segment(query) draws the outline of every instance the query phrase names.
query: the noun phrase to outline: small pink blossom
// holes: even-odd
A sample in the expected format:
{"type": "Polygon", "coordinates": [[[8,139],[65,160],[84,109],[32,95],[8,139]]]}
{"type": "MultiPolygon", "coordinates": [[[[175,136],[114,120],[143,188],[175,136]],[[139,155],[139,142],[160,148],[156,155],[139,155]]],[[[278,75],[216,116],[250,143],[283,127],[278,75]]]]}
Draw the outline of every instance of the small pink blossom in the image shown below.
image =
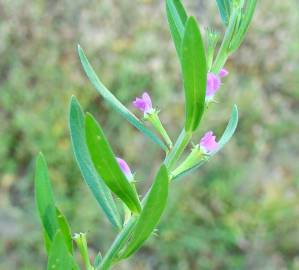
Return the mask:
{"type": "Polygon", "coordinates": [[[207,131],[204,136],[201,138],[200,142],[200,146],[202,150],[206,153],[209,153],[215,151],[219,146],[219,145],[216,141],[216,136],[214,136],[212,131],[207,131]]]}
{"type": "Polygon", "coordinates": [[[136,97],[135,101],[133,101],[133,103],[134,107],[135,107],[145,114],[151,113],[153,111],[151,99],[148,93],[146,92],[144,92],[141,98],[136,97]]]}
{"type": "Polygon", "coordinates": [[[206,95],[206,99],[207,101],[212,100],[217,91],[220,89],[221,85],[221,78],[228,76],[229,72],[225,69],[224,68],[217,74],[215,74],[211,72],[208,73],[207,78],[206,95]]]}
{"type": "Polygon", "coordinates": [[[219,76],[214,74],[210,72],[209,72],[207,76],[207,83],[206,94],[207,98],[210,98],[214,96],[215,94],[219,89],[221,85],[221,80],[219,76]]]}
{"type": "Polygon", "coordinates": [[[222,78],[228,76],[229,74],[228,70],[227,70],[224,68],[222,68],[219,73],[219,76],[222,78]]]}
{"type": "Polygon", "coordinates": [[[130,182],[133,178],[133,175],[130,169],[130,168],[126,162],[126,161],[118,157],[116,157],[116,159],[122,171],[130,182]]]}

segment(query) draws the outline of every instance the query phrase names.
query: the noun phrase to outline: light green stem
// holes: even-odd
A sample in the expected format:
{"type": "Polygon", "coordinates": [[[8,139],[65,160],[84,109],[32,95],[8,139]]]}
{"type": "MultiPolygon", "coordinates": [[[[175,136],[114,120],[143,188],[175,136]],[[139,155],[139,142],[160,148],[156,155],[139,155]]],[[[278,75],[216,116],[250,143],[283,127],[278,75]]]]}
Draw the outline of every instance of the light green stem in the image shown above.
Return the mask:
{"type": "Polygon", "coordinates": [[[238,13],[237,9],[234,9],[231,16],[228,27],[226,30],[225,35],[218,53],[211,70],[214,74],[218,74],[223,67],[229,56],[229,46],[232,38],[234,34],[236,25],[238,21],[238,13]]]}
{"type": "Polygon", "coordinates": [[[147,118],[151,123],[157,132],[160,133],[167,145],[169,149],[171,149],[173,145],[173,144],[167,132],[163,126],[159,118],[158,113],[159,112],[154,111],[154,112],[148,115],[147,118]]]}
{"type": "Polygon", "coordinates": [[[192,136],[192,132],[186,132],[185,129],[183,129],[175,144],[173,148],[170,152],[166,157],[164,163],[168,169],[169,171],[173,167],[178,160],[190,141],[192,136]]]}
{"type": "MultiPolygon", "coordinates": [[[[115,261],[116,263],[116,257],[119,252],[124,246],[129,238],[132,231],[137,221],[137,216],[132,216],[128,221],[124,228],[119,234],[113,243],[103,259],[101,265],[95,270],[108,270],[115,261]]],[[[184,128],[172,150],[166,158],[164,162],[165,162],[166,166],[172,166],[177,161],[188,144],[191,140],[192,132],[186,132],[184,128]]],[[[143,200],[144,201],[146,200],[147,196],[145,196],[143,200]]]]}
{"type": "Polygon", "coordinates": [[[91,265],[89,256],[88,252],[88,248],[87,244],[86,235],[85,233],[79,233],[74,236],[74,238],[73,238],[77,245],[80,252],[80,254],[82,258],[86,270],[94,270],[93,266],[91,265]]]}
{"type": "Polygon", "coordinates": [[[117,237],[104,257],[100,265],[96,270],[108,270],[115,261],[115,259],[118,253],[121,249],[126,243],[137,221],[137,217],[136,216],[132,216],[123,229],[118,235],[117,237]]]}

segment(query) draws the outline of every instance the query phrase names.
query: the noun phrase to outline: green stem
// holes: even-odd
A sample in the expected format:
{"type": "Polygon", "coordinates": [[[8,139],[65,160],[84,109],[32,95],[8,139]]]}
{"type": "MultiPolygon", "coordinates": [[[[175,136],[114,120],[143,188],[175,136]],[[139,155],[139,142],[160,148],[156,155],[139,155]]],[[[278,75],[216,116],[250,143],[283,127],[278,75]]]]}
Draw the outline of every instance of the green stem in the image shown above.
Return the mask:
{"type": "MultiPolygon", "coordinates": [[[[127,223],[123,229],[116,238],[108,251],[104,257],[99,267],[96,268],[96,270],[108,270],[111,266],[116,260],[115,258],[119,252],[124,246],[129,238],[132,231],[137,221],[137,216],[132,216],[127,223]]],[[[176,162],[179,158],[190,141],[192,136],[192,132],[186,132],[184,128],[177,140],[175,145],[167,156],[164,162],[168,168],[171,168],[176,162]]],[[[147,196],[144,196],[143,202],[146,200],[147,196]]]]}
{"type": "Polygon", "coordinates": [[[88,248],[87,244],[86,235],[85,233],[79,233],[74,236],[74,238],[73,238],[77,245],[79,249],[81,257],[85,266],[86,270],[94,270],[93,266],[91,265],[88,252],[88,248]]]}
{"type": "Polygon", "coordinates": [[[192,132],[186,132],[184,127],[181,133],[176,142],[173,148],[170,152],[166,157],[164,162],[166,166],[170,171],[172,167],[173,167],[178,160],[190,141],[192,136],[192,132]]]}
{"type": "Polygon", "coordinates": [[[227,60],[229,56],[229,46],[232,38],[235,32],[235,28],[238,21],[238,13],[237,9],[234,9],[231,16],[228,27],[226,30],[225,35],[220,48],[218,52],[217,56],[211,70],[214,74],[218,74],[224,65],[227,60]]]}
{"type": "Polygon", "coordinates": [[[200,149],[199,145],[196,145],[192,150],[190,154],[187,157],[175,170],[171,172],[171,176],[179,175],[181,173],[191,168],[197,164],[200,163],[198,162],[204,158],[203,152],[200,149]]]}
{"type": "Polygon", "coordinates": [[[173,144],[167,132],[163,126],[159,118],[158,113],[159,112],[155,111],[154,112],[148,115],[147,118],[151,123],[158,133],[160,133],[166,143],[167,144],[169,149],[171,149],[173,145],[173,144]]]}
{"type": "MultiPolygon", "coordinates": [[[[127,223],[123,229],[116,238],[108,251],[104,257],[100,265],[96,270],[108,270],[111,266],[116,260],[115,259],[120,250],[124,247],[137,221],[137,216],[132,216],[127,223]]],[[[172,166],[177,161],[188,144],[191,140],[192,132],[186,132],[184,128],[172,150],[166,158],[164,162],[165,162],[166,166],[172,166]]],[[[147,196],[144,196],[143,202],[146,200],[147,196]]]]}
{"type": "Polygon", "coordinates": [[[108,270],[115,261],[115,258],[118,253],[121,249],[126,243],[137,221],[137,220],[136,216],[132,216],[121,232],[118,235],[108,251],[104,257],[100,265],[96,270],[108,270]]]}

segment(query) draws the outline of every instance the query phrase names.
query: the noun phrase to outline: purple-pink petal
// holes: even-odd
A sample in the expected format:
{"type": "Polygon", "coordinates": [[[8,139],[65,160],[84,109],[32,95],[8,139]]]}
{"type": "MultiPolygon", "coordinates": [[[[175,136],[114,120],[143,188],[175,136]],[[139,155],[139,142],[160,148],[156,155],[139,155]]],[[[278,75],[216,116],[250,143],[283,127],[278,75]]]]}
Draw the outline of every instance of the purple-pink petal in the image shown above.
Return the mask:
{"type": "Polygon", "coordinates": [[[208,131],[201,139],[200,142],[200,146],[205,152],[209,153],[215,151],[219,146],[219,145],[216,141],[216,136],[214,136],[212,131],[208,131]]]}
{"type": "Polygon", "coordinates": [[[125,160],[122,159],[118,157],[116,157],[116,159],[122,171],[128,179],[129,180],[131,180],[133,177],[132,173],[129,166],[128,165],[125,160]]]}
{"type": "Polygon", "coordinates": [[[206,95],[207,97],[211,97],[215,95],[215,94],[219,89],[221,85],[221,81],[219,77],[219,76],[216,75],[210,72],[209,72],[207,76],[207,82],[206,95]]]}
{"type": "Polygon", "coordinates": [[[148,113],[153,110],[152,105],[151,99],[147,92],[144,92],[141,98],[139,98],[137,97],[133,103],[134,107],[135,107],[144,113],[148,113]]]}
{"type": "Polygon", "coordinates": [[[219,76],[222,78],[228,76],[229,73],[227,69],[223,68],[222,68],[219,73],[219,76]]]}
{"type": "Polygon", "coordinates": [[[152,108],[152,102],[150,97],[148,93],[146,92],[144,92],[142,96],[143,99],[150,108],[152,108]]]}

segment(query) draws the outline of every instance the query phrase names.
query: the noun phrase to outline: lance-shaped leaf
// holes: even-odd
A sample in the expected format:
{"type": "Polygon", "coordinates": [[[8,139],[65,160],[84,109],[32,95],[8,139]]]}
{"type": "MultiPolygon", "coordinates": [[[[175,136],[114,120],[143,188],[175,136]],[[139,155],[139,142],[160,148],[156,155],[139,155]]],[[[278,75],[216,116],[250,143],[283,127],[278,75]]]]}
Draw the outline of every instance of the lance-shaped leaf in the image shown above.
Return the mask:
{"type": "Polygon", "coordinates": [[[166,10],[169,26],[174,43],[178,55],[180,58],[181,50],[181,46],[184,34],[185,28],[185,24],[187,20],[187,15],[183,5],[180,0],[167,0],[166,3],[166,10]]]}
{"type": "Polygon", "coordinates": [[[66,245],[68,249],[71,254],[73,253],[73,243],[71,230],[66,218],[58,208],[56,206],[56,214],[60,230],[63,235],[66,245]]]}
{"type": "Polygon", "coordinates": [[[69,123],[72,145],[74,153],[77,163],[79,167],[84,180],[87,185],[98,203],[102,209],[113,226],[120,229],[122,226],[122,220],[117,208],[116,204],[111,193],[109,189],[104,182],[97,172],[93,165],[86,142],[85,133],[85,117],[81,107],[77,99],[73,96],[71,100],[69,118],[69,123]]]}
{"type": "Polygon", "coordinates": [[[140,202],[138,197],[136,193],[121,170],[117,162],[114,154],[100,126],[93,117],[89,114],[87,114],[85,120],[85,124],[86,140],[90,155],[93,162],[94,166],[98,173],[105,182],[108,187],[127,205],[129,209],[135,213],[140,212],[141,208],[140,202]]]}
{"type": "Polygon", "coordinates": [[[242,10],[242,14],[239,19],[239,23],[235,32],[229,48],[230,52],[233,52],[237,50],[241,44],[245,37],[247,31],[252,20],[256,6],[257,2],[257,0],[248,0],[244,5],[242,10]]]}
{"type": "Polygon", "coordinates": [[[165,151],[169,151],[166,145],[150,130],[131,112],[107,89],[100,80],[93,69],[84,53],[82,48],[78,44],[78,53],[84,70],[86,74],[90,81],[96,89],[108,104],[117,112],[126,119],[134,126],[146,136],[149,138],[165,151]]]}
{"type": "Polygon", "coordinates": [[[207,159],[203,160],[202,160],[196,165],[192,167],[187,169],[181,173],[172,177],[172,180],[177,180],[182,177],[194,171],[204,164],[208,161],[225,146],[225,144],[229,142],[236,130],[238,122],[238,110],[236,105],[234,105],[229,122],[223,134],[218,143],[219,144],[219,148],[211,154],[210,155],[207,159]]]}
{"type": "Polygon", "coordinates": [[[131,239],[128,244],[124,251],[120,255],[121,258],[126,258],[128,257],[137,250],[138,250],[155,229],[158,223],[165,208],[167,200],[168,194],[168,188],[169,182],[168,173],[165,165],[162,165],[157,175],[149,193],[145,200],[144,206],[131,237],[131,239]]]}
{"type": "Polygon", "coordinates": [[[59,270],[77,270],[79,269],[76,263],[73,258],[69,252],[65,242],[64,239],[63,235],[60,230],[58,230],[53,240],[53,243],[50,250],[47,269],[50,270],[54,270],[52,269],[59,270]]]}
{"type": "Polygon", "coordinates": [[[36,203],[43,227],[45,244],[48,253],[53,242],[54,237],[59,229],[60,230],[64,238],[67,247],[69,252],[72,253],[73,249],[70,227],[65,217],[55,205],[55,203],[51,185],[48,173],[47,165],[44,156],[40,153],[37,158],[36,162],[35,183],[35,195],[36,203]]]}
{"type": "Polygon", "coordinates": [[[199,124],[204,111],[205,103],[206,88],[207,72],[205,51],[199,28],[195,18],[193,17],[189,17],[186,24],[186,27],[182,44],[182,52],[181,50],[182,62],[181,60],[182,68],[183,78],[185,93],[185,103],[186,118],[185,127],[186,131],[195,131],[199,124]]]}
{"type": "Polygon", "coordinates": [[[35,179],[35,198],[37,207],[45,233],[46,233],[49,241],[52,242],[56,233],[59,228],[59,226],[56,213],[56,209],[51,184],[49,178],[47,165],[44,156],[40,153],[37,158],[36,162],[35,179]]]}
{"type": "Polygon", "coordinates": [[[216,0],[217,4],[221,17],[222,20],[225,25],[228,25],[230,17],[231,9],[231,4],[232,0],[216,0]]]}

